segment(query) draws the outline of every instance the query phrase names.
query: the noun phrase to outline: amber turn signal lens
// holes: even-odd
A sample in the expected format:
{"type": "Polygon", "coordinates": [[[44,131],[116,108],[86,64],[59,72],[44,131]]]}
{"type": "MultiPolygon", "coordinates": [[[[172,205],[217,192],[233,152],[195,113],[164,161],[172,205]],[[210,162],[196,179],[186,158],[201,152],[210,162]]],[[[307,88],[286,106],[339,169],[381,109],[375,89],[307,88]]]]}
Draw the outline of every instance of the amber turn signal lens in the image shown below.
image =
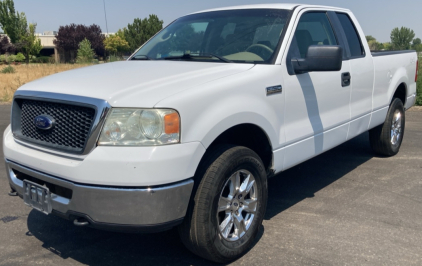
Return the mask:
{"type": "Polygon", "coordinates": [[[167,134],[172,134],[179,133],[180,129],[180,121],[178,113],[172,113],[164,116],[165,132],[167,134]]]}

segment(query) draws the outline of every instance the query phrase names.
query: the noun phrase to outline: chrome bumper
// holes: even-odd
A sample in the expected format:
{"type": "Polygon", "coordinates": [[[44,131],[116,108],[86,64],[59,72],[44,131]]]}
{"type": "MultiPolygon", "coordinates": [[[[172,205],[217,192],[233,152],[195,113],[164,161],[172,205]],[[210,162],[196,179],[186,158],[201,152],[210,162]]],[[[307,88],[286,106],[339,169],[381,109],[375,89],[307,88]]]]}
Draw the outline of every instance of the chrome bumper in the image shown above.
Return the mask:
{"type": "Polygon", "coordinates": [[[84,218],[88,220],[91,226],[107,229],[108,226],[113,227],[114,226],[126,228],[137,227],[153,228],[155,226],[166,226],[174,225],[182,221],[187,209],[193,186],[193,180],[191,179],[170,185],[150,188],[138,188],[110,187],[92,186],[74,183],[36,171],[10,161],[6,160],[6,170],[10,185],[21,197],[23,194],[23,183],[22,179],[31,178],[39,183],[45,183],[47,187],[52,187],[52,208],[54,213],[69,219],[84,218]],[[57,194],[53,193],[55,190],[57,194]]]}

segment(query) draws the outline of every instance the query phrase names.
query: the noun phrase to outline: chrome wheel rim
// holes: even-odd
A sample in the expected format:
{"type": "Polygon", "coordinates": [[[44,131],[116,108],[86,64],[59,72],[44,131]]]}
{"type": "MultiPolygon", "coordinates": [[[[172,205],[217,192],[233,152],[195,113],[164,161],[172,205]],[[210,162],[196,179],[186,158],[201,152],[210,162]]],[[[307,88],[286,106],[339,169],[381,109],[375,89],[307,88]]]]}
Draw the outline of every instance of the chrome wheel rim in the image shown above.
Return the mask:
{"type": "Polygon", "coordinates": [[[258,204],[258,196],[257,187],[254,176],[248,170],[239,170],[230,176],[230,177],[226,182],[219,197],[217,213],[218,228],[220,233],[223,238],[229,241],[236,241],[245,235],[249,229],[254,219],[258,204]]]}
{"type": "Polygon", "coordinates": [[[402,115],[400,111],[398,110],[396,110],[393,117],[392,121],[391,130],[391,144],[395,146],[399,143],[402,132],[402,115]]]}

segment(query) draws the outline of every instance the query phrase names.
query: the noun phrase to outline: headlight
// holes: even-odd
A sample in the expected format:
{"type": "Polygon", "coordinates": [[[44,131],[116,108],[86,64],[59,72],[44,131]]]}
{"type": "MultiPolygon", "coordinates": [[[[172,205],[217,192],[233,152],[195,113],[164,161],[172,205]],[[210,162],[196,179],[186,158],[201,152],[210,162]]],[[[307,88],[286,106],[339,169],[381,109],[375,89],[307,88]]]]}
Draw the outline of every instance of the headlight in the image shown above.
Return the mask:
{"type": "Polygon", "coordinates": [[[111,146],[116,145],[148,146],[159,145],[172,144],[180,142],[180,119],[179,115],[175,110],[167,109],[137,109],[113,108],[107,118],[99,139],[98,145],[107,145],[111,146]]]}

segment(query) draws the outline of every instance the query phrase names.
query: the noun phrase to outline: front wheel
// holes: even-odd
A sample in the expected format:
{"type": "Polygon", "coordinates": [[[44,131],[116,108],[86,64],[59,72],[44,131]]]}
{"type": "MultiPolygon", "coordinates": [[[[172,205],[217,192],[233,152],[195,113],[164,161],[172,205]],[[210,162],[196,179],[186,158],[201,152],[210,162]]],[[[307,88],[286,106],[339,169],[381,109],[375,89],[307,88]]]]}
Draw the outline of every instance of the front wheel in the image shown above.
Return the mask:
{"type": "Polygon", "coordinates": [[[207,157],[198,172],[202,178],[183,224],[178,228],[183,242],[189,250],[198,255],[209,260],[220,263],[227,263],[241,257],[252,245],[264,217],[267,201],[267,179],[265,169],[261,160],[257,154],[248,148],[242,147],[222,146],[207,157]]]}
{"type": "Polygon", "coordinates": [[[402,101],[396,97],[392,102],[388,111],[385,123],[369,131],[370,143],[373,150],[377,153],[381,155],[388,156],[392,156],[396,155],[399,151],[403,139],[405,127],[405,113],[402,101]]]}

